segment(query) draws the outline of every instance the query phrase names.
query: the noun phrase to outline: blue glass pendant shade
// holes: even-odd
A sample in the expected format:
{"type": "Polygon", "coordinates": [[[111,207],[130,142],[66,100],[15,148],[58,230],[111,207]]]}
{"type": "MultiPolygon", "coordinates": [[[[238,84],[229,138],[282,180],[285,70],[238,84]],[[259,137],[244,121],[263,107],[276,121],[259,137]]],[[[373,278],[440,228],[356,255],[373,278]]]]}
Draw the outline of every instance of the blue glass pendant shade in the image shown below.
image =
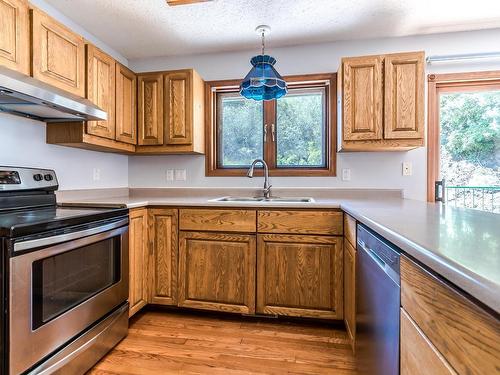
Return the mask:
{"type": "Polygon", "coordinates": [[[246,98],[256,100],[256,101],[277,99],[285,95],[288,91],[286,83],[281,76],[275,69],[273,65],[276,63],[276,59],[268,55],[257,55],[250,60],[253,67],[244,79],[240,85],[240,94],[246,98]]]}

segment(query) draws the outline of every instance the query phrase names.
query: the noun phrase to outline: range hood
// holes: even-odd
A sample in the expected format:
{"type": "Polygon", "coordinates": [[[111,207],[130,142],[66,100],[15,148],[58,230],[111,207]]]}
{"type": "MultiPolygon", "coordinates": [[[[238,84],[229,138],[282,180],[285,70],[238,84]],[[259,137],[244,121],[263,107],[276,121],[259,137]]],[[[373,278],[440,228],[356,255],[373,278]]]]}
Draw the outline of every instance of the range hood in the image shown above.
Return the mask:
{"type": "Polygon", "coordinates": [[[46,122],[72,122],[90,120],[107,120],[107,113],[86,99],[73,95],[32,78],[11,70],[4,67],[0,67],[0,113],[4,112],[46,122]]]}

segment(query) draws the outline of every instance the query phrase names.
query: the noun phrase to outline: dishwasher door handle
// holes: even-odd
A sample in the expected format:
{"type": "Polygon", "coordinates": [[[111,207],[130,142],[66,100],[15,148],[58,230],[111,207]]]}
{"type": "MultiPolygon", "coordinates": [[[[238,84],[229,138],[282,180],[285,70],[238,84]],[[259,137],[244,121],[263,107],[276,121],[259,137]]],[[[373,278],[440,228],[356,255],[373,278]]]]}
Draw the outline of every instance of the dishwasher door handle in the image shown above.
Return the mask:
{"type": "Polygon", "coordinates": [[[375,252],[371,249],[365,245],[364,241],[358,239],[357,243],[360,248],[365,251],[368,256],[382,269],[384,273],[385,273],[398,285],[400,285],[400,277],[398,273],[394,270],[375,252]]]}
{"type": "Polygon", "coordinates": [[[359,246],[368,253],[368,254],[381,268],[385,270],[386,263],[385,263],[381,257],[376,254],[373,250],[367,247],[363,241],[359,240],[358,243],[359,246]]]}

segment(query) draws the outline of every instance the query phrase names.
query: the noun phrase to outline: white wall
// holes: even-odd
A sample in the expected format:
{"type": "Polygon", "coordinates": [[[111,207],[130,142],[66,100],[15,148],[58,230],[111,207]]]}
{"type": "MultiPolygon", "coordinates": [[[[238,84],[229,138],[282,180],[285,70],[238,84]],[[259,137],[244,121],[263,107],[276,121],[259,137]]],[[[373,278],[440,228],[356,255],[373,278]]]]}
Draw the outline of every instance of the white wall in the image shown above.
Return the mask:
{"type": "Polygon", "coordinates": [[[103,153],[45,144],[45,123],[5,114],[1,114],[0,119],[0,165],[7,166],[18,166],[48,168],[56,171],[61,189],[83,189],[128,187],[128,163],[127,156],[103,153]],[[100,169],[100,178],[97,182],[93,180],[93,168],[100,169]]]}
{"type": "MultiPolygon", "coordinates": [[[[79,189],[128,187],[128,160],[126,156],[103,153],[45,144],[45,123],[4,114],[0,114],[0,165],[21,166],[47,168],[56,170],[61,189],[79,189]],[[93,173],[94,168],[100,169],[100,179],[94,182],[93,173]]],[[[122,63],[128,65],[127,59],[101,41],[42,0],[30,0],[31,3],[41,9],[87,39],[122,63]]]]}
{"type": "MultiPolygon", "coordinates": [[[[437,55],[500,51],[500,29],[482,31],[441,34],[420,36],[331,43],[271,49],[268,52],[277,58],[277,70],[284,75],[329,72],[337,71],[341,57],[404,51],[425,50],[426,55],[437,55]]],[[[404,189],[406,198],[425,200],[426,188],[426,148],[420,148],[408,152],[386,153],[351,153],[337,154],[337,173],[339,177],[343,168],[351,168],[351,182],[341,181],[340,177],[305,178],[287,177],[277,177],[271,179],[274,186],[287,187],[299,186],[316,187],[396,188],[404,189]],[[413,165],[413,176],[402,177],[402,161],[411,161],[413,165]]],[[[261,179],[255,178],[250,182],[248,178],[220,177],[205,177],[204,156],[134,156],[129,158],[129,183],[131,187],[198,186],[218,187],[257,186],[262,183],[261,179]],[[167,184],[165,170],[170,169],[187,169],[187,181],[167,184]]],[[[257,39],[255,51],[144,59],[130,61],[130,65],[136,72],[185,68],[194,67],[205,80],[233,79],[243,77],[250,68],[249,58],[259,52],[257,39]]],[[[427,73],[500,69],[500,60],[470,64],[435,64],[427,67],[427,73]]]]}

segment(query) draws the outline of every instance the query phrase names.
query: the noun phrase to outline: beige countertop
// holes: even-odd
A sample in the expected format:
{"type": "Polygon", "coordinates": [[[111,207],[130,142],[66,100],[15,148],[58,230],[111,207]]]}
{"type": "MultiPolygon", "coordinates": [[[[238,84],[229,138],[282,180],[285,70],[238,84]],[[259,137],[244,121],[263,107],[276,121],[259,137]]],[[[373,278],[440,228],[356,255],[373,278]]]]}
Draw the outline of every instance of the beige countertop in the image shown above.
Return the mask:
{"type": "Polygon", "coordinates": [[[133,208],[147,206],[247,207],[340,208],[384,237],[410,255],[496,312],[500,314],[500,215],[473,210],[450,207],[412,200],[402,199],[400,191],[392,191],[317,189],[275,189],[272,193],[281,196],[312,196],[316,201],[311,203],[255,202],[213,202],[214,198],[226,196],[253,196],[258,192],[252,189],[202,189],[190,188],[184,189],[173,188],[169,189],[123,189],[104,191],[70,191],[58,193],[58,202],[67,205],[112,206],[133,208]]]}

